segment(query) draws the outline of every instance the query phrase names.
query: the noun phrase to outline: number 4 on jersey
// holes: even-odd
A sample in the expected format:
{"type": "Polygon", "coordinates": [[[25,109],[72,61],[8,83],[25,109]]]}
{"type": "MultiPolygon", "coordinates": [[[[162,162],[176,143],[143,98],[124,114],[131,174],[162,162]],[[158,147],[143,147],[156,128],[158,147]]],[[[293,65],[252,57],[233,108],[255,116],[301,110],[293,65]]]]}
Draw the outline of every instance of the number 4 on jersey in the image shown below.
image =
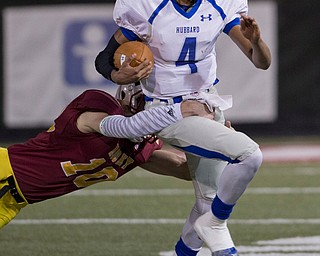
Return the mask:
{"type": "Polygon", "coordinates": [[[187,37],[185,40],[185,41],[178,59],[178,61],[176,61],[176,66],[189,65],[190,69],[191,69],[191,73],[196,73],[197,71],[197,67],[195,63],[196,63],[195,57],[196,51],[196,37],[187,37]]]}

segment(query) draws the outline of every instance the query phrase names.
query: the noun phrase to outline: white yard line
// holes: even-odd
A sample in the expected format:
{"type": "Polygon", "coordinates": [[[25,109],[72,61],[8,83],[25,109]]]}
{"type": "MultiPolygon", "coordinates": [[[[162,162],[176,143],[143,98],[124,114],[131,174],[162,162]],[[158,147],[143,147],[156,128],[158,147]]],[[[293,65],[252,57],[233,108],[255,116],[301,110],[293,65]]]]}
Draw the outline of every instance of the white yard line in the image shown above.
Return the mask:
{"type": "MultiPolygon", "coordinates": [[[[320,250],[320,236],[314,236],[312,237],[293,237],[270,240],[259,241],[255,242],[250,245],[237,245],[237,248],[241,256],[293,256],[319,256],[320,250]]],[[[204,246],[197,255],[200,256],[211,256],[211,253],[209,249],[204,246]]],[[[159,256],[173,256],[173,251],[159,252],[159,256]]]]}
{"type": "MultiPolygon", "coordinates": [[[[65,196],[157,196],[157,195],[161,196],[184,195],[194,195],[194,189],[87,189],[85,190],[81,190],[71,193],[65,196]]],[[[320,187],[301,187],[303,188],[295,187],[279,187],[275,188],[271,187],[261,187],[257,188],[248,188],[244,194],[257,194],[255,195],[264,194],[320,194],[320,187]]]]}
{"type": "MultiPolygon", "coordinates": [[[[52,224],[65,225],[92,224],[129,224],[133,225],[156,224],[184,224],[185,219],[166,219],[162,218],[158,219],[139,219],[117,218],[81,218],[69,219],[64,218],[60,219],[16,219],[11,221],[8,225],[48,225],[52,224]]],[[[239,219],[231,219],[227,222],[230,224],[253,225],[285,225],[300,224],[307,225],[305,224],[314,225],[320,225],[320,219],[251,219],[247,220],[239,219]]]]}

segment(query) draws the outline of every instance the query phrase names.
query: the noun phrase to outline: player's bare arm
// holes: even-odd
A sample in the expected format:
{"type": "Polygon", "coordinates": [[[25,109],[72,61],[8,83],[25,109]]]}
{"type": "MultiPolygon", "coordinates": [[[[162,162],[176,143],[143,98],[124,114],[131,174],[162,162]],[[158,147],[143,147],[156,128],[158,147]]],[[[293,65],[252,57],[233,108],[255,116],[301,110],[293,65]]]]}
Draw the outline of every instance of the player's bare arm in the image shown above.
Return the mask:
{"type": "Polygon", "coordinates": [[[114,37],[115,39],[120,45],[124,43],[129,41],[124,35],[121,31],[121,29],[119,29],[114,33],[114,37]]]}
{"type": "Polygon", "coordinates": [[[84,112],[78,117],[77,122],[77,127],[81,132],[86,133],[99,132],[99,125],[102,119],[108,116],[108,114],[104,112],[84,112]]]}
{"type": "Polygon", "coordinates": [[[157,150],[153,152],[153,153],[146,163],[140,166],[144,169],[157,174],[171,176],[188,181],[191,180],[190,173],[186,160],[185,156],[181,151],[181,155],[170,150],[160,149],[162,150],[157,150]]]}
{"type": "MultiPolygon", "coordinates": [[[[153,152],[151,156],[145,164],[141,165],[142,168],[153,173],[164,175],[171,176],[188,181],[191,180],[190,174],[184,153],[178,154],[169,150],[160,149],[153,152]]],[[[85,112],[80,115],[77,121],[77,126],[80,131],[85,133],[94,132],[100,132],[99,125],[102,119],[108,115],[103,112],[85,112]]],[[[190,102],[183,104],[187,109],[188,104],[194,112],[188,110],[186,114],[182,114],[186,117],[190,115],[200,114],[205,115],[206,111],[206,105],[195,102],[190,102]]]]}
{"type": "Polygon", "coordinates": [[[241,50],[251,61],[256,67],[264,70],[268,69],[271,64],[271,53],[269,48],[262,38],[259,27],[255,19],[249,16],[241,15],[241,22],[240,26],[235,26],[230,30],[229,35],[230,37],[241,50]]]}

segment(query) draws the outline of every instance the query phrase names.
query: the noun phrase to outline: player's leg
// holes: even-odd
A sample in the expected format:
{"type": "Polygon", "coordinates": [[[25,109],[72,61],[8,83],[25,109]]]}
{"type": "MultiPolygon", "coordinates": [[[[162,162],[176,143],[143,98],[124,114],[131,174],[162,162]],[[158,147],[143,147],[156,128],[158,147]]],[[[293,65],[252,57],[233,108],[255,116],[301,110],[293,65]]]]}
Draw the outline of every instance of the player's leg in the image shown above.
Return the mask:
{"type": "Polygon", "coordinates": [[[179,256],[188,255],[196,255],[200,250],[204,242],[199,238],[194,228],[194,224],[196,220],[206,212],[210,211],[211,207],[212,201],[216,193],[217,187],[217,183],[221,174],[223,170],[226,165],[226,162],[218,160],[202,158],[192,155],[187,155],[188,164],[191,174],[195,191],[195,195],[196,201],[184,225],[180,239],[177,243],[175,249],[175,255],[179,256]]]}
{"type": "Polygon", "coordinates": [[[262,155],[259,148],[245,159],[239,163],[227,165],[220,178],[216,197],[214,199],[211,207],[211,211],[198,218],[195,224],[195,229],[200,238],[205,241],[208,246],[213,253],[213,255],[238,255],[226,225],[233,208],[237,201],[243,193],[261,165],[262,159],[262,155]]]}
{"type": "Polygon", "coordinates": [[[19,213],[21,209],[27,205],[26,203],[18,204],[12,195],[11,195],[10,191],[7,191],[0,199],[0,229],[4,227],[7,224],[19,213]]]}
{"type": "Polygon", "coordinates": [[[185,118],[174,124],[162,130],[158,135],[162,140],[179,149],[183,150],[188,154],[192,154],[200,157],[225,161],[230,164],[234,164],[242,162],[256,151],[260,147],[253,140],[243,133],[235,131],[215,121],[200,117],[193,116],[185,118]]]}
{"type": "Polygon", "coordinates": [[[184,119],[178,123],[164,130],[158,135],[168,142],[188,152],[204,157],[213,158],[217,158],[228,161],[230,164],[224,169],[219,186],[218,194],[212,204],[212,211],[200,217],[196,223],[195,227],[201,239],[205,241],[212,251],[214,255],[219,255],[220,252],[226,255],[237,255],[225,221],[229,216],[232,210],[234,204],[228,204],[232,201],[235,203],[242,194],[260,166],[262,157],[257,144],[244,134],[239,132],[233,131],[216,122],[197,117],[190,117],[184,119]],[[205,232],[202,231],[205,226],[205,232]]]}
{"type": "Polygon", "coordinates": [[[0,229],[11,221],[18,213],[21,209],[27,205],[25,201],[21,196],[21,192],[19,188],[14,180],[13,176],[13,172],[10,163],[8,154],[6,148],[0,148],[0,229]],[[10,192],[14,186],[15,192],[19,192],[19,197],[24,201],[18,202],[10,192]]]}
{"type": "MultiPolygon", "coordinates": [[[[189,169],[191,173],[191,178],[192,178],[195,191],[195,195],[196,201],[184,225],[180,239],[177,243],[175,249],[175,255],[181,256],[188,255],[196,255],[203,245],[203,241],[199,237],[195,231],[194,226],[195,221],[206,212],[210,211],[211,207],[212,201],[216,193],[218,179],[227,163],[217,159],[211,159],[200,157],[187,153],[187,160],[189,169]]],[[[219,113],[216,120],[223,124],[224,120],[222,113],[219,113]]]]}
{"type": "Polygon", "coordinates": [[[196,232],[194,228],[194,224],[197,219],[205,212],[209,211],[211,207],[212,200],[206,200],[202,198],[197,198],[195,204],[192,209],[185,223],[179,240],[175,246],[175,251],[174,256],[195,256],[201,249],[204,242],[200,239],[196,232]]]}

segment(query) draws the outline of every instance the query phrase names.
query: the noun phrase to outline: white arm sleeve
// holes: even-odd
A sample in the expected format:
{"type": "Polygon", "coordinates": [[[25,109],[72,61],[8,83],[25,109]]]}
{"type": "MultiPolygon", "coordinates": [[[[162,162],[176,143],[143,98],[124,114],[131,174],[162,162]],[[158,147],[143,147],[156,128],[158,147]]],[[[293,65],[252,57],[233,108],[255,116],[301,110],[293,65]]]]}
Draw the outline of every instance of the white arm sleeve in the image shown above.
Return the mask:
{"type": "Polygon", "coordinates": [[[164,106],[157,107],[142,111],[130,117],[126,117],[121,115],[113,115],[105,117],[100,123],[100,126],[99,126],[101,134],[109,137],[133,139],[142,137],[151,134],[155,133],[175,123],[183,118],[180,107],[181,103],[177,103],[172,105],[164,106]]]}

